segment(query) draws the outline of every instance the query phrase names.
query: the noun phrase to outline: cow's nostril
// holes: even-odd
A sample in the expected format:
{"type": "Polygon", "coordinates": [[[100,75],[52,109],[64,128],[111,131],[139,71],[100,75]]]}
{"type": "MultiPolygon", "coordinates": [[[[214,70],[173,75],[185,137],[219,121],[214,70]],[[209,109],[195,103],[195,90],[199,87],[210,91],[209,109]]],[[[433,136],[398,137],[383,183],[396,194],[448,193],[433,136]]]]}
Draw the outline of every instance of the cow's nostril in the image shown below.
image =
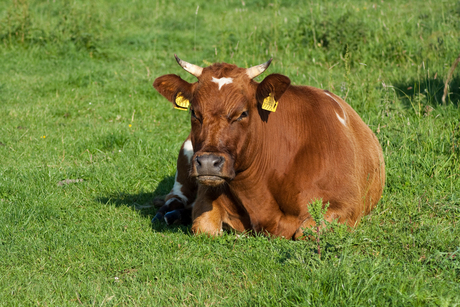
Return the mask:
{"type": "Polygon", "coordinates": [[[223,158],[221,157],[217,157],[213,162],[213,166],[216,168],[220,168],[222,166],[223,162],[223,158]]]}
{"type": "Polygon", "coordinates": [[[195,159],[195,160],[199,167],[200,166],[201,166],[200,156],[199,158],[198,155],[195,159]]]}

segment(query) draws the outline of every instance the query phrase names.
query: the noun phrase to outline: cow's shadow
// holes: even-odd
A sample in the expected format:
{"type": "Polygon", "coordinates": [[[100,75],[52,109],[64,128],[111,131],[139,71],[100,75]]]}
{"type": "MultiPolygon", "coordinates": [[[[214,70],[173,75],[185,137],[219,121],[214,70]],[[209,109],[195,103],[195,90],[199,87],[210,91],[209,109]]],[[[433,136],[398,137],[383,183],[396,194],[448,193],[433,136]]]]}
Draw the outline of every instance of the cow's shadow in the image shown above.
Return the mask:
{"type": "MultiPolygon", "coordinates": [[[[159,208],[154,205],[154,202],[159,198],[164,198],[165,195],[169,193],[174,184],[174,176],[168,176],[161,181],[153,192],[143,192],[135,194],[131,194],[122,192],[114,192],[108,195],[96,197],[96,200],[102,204],[118,207],[127,206],[137,211],[141,216],[149,219],[150,221],[154,216],[159,208]]],[[[180,225],[178,224],[168,225],[163,221],[159,221],[151,224],[152,230],[160,232],[173,232],[190,233],[190,229],[189,225],[180,225]]]]}
{"type": "MultiPolygon", "coordinates": [[[[418,104],[419,101],[426,105],[427,103],[433,106],[443,105],[442,98],[445,84],[445,80],[437,76],[437,78],[432,77],[428,78],[414,78],[403,81],[399,80],[392,82],[394,88],[396,93],[406,107],[411,108],[414,104],[418,104]]],[[[458,107],[460,100],[460,75],[454,73],[454,75],[449,84],[448,97],[446,97],[446,102],[447,104],[451,103],[458,107]]]]}

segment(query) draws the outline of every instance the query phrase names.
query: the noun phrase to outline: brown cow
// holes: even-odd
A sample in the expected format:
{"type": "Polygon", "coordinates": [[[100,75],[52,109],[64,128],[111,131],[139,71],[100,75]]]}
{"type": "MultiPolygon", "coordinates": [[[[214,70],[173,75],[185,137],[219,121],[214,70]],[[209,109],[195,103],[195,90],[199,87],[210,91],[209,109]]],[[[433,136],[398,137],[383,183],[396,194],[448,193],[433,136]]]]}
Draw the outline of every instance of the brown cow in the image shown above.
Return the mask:
{"type": "MultiPolygon", "coordinates": [[[[199,67],[181,60],[176,55],[176,60],[184,69],[198,78],[198,82],[188,83],[176,75],[171,74],[158,77],[152,85],[178,109],[191,109],[191,132],[181,150],[178,161],[178,170],[175,186],[167,198],[167,203],[177,200],[182,204],[176,208],[192,207],[193,233],[220,234],[223,228],[231,228],[237,231],[253,231],[294,239],[303,235],[302,229],[313,226],[314,222],[308,212],[308,205],[316,199],[331,203],[325,216],[328,221],[336,220],[354,227],[362,216],[369,213],[381,197],[385,181],[385,170],[382,150],[376,137],[355,111],[339,97],[327,91],[307,86],[292,86],[288,77],[278,74],[271,74],[260,83],[253,80],[269,66],[270,62],[246,69],[224,63],[217,63],[205,68],[199,67]]],[[[166,208],[165,212],[174,209],[166,208]]]]}

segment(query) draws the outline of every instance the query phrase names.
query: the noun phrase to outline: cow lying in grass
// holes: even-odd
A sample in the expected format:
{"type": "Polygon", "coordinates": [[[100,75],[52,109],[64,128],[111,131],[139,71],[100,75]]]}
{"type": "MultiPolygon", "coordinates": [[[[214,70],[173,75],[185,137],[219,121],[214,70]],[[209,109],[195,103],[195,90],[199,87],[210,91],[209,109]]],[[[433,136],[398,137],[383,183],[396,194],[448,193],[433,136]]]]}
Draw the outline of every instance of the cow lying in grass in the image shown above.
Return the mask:
{"type": "Polygon", "coordinates": [[[174,186],[154,220],[164,218],[168,224],[178,220],[184,221],[191,216],[193,234],[219,235],[225,227],[241,232],[250,231],[296,239],[303,235],[302,229],[313,226],[314,222],[308,211],[308,205],[317,198],[330,203],[325,219],[329,221],[335,220],[353,226],[376,205],[381,197],[385,181],[385,170],[382,150],[376,137],[355,111],[339,97],[327,91],[307,86],[293,86],[287,76],[272,73],[260,83],[253,80],[267,69],[271,61],[246,69],[224,63],[217,63],[205,68],[199,67],[181,60],[176,56],[176,60],[184,69],[199,79],[196,83],[188,83],[175,74],[164,75],[156,79],[153,86],[178,109],[191,111],[191,132],[183,144],[179,154],[174,186]]]}

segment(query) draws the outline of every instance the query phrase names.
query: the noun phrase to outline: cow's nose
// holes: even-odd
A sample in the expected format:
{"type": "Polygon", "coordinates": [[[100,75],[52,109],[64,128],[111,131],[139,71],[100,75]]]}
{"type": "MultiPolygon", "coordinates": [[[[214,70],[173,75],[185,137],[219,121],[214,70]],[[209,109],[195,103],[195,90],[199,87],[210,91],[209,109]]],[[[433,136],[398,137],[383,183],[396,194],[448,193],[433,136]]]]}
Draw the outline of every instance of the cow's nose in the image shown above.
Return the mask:
{"type": "Polygon", "coordinates": [[[198,156],[195,158],[196,164],[196,169],[199,175],[210,176],[217,176],[221,175],[222,169],[225,162],[225,161],[224,157],[211,154],[206,154],[198,156]]]}

